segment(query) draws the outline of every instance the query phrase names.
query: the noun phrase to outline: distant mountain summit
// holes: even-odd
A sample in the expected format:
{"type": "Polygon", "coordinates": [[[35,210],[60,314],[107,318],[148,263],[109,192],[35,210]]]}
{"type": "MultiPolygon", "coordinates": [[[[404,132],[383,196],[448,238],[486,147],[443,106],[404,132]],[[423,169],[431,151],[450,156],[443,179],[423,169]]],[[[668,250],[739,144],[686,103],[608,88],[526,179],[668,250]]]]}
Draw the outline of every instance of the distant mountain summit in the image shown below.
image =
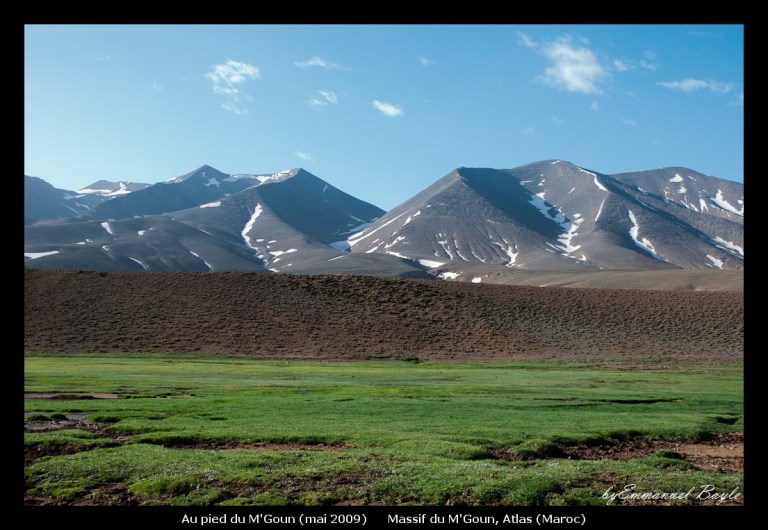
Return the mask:
{"type": "Polygon", "coordinates": [[[473,281],[518,270],[683,269],[738,269],[743,267],[743,185],[678,167],[609,175],[560,160],[546,160],[511,169],[458,168],[389,212],[350,196],[300,167],[271,174],[226,174],[207,166],[150,186],[99,181],[75,193],[56,189],[39,179],[25,176],[25,258],[27,267],[149,271],[218,271],[229,270],[429,277],[473,281]],[[68,219],[39,221],[41,214],[68,219]]]}
{"type": "Polygon", "coordinates": [[[77,216],[89,211],[101,202],[117,195],[127,194],[133,191],[149,186],[149,184],[126,182],[128,181],[112,182],[101,180],[87,187],[77,191],[58,189],[42,179],[24,175],[24,204],[25,216],[30,222],[36,219],[51,219],[77,216]]]}
{"type": "Polygon", "coordinates": [[[125,181],[112,182],[104,180],[99,180],[84,188],[77,190],[77,193],[81,195],[98,195],[104,197],[112,197],[120,195],[125,195],[129,193],[143,189],[150,186],[150,184],[142,183],[136,183],[125,181]]]}
{"type": "MultiPolygon", "coordinates": [[[[182,270],[202,272],[228,270],[290,272],[308,267],[322,267],[341,254],[333,245],[355,229],[371,222],[384,213],[381,209],[347,194],[301,168],[296,168],[272,174],[225,174],[209,166],[203,166],[191,172],[128,194],[117,195],[74,219],[28,225],[25,230],[25,255],[28,266],[44,268],[80,268],[84,269],[157,271],[182,270]]],[[[427,276],[417,265],[396,265],[386,270],[427,276]]],[[[365,263],[377,263],[377,257],[355,261],[340,268],[372,270],[365,263]]]]}
{"type": "Polygon", "coordinates": [[[617,268],[739,268],[743,266],[743,185],[680,168],[670,168],[609,176],[559,160],[547,160],[509,170],[458,168],[417,195],[392,210],[364,230],[349,237],[348,242],[353,253],[381,253],[413,260],[427,267],[452,269],[488,265],[530,269],[617,268]]]}

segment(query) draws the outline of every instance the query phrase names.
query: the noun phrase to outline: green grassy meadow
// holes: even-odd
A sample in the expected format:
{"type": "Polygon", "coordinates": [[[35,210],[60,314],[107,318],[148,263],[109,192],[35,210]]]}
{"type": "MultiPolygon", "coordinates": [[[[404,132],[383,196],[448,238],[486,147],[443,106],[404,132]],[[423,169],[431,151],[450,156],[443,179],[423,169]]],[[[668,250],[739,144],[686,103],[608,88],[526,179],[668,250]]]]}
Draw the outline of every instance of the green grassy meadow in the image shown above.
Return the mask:
{"type": "Polygon", "coordinates": [[[80,502],[191,505],[475,504],[530,505],[567,505],[606,504],[599,496],[610,486],[636,483],[641,490],[679,491],[710,483],[725,491],[744,487],[742,474],[708,472],[663,452],[627,461],[573,460],[553,457],[565,446],[638,436],[706,439],[711,433],[743,430],[743,371],[741,367],[702,367],[636,370],[547,363],[469,362],[324,362],[260,360],[192,355],[56,355],[25,355],[25,393],[66,393],[70,399],[25,399],[25,412],[45,415],[87,413],[90,421],[107,424],[102,433],[77,428],[24,434],[27,451],[54,448],[58,453],[27,461],[26,496],[64,503],[80,502]],[[86,393],[119,394],[119,399],[73,398],[86,393]],[[239,450],[235,442],[251,445],[239,450]],[[513,459],[499,459],[500,451],[513,459]]]}

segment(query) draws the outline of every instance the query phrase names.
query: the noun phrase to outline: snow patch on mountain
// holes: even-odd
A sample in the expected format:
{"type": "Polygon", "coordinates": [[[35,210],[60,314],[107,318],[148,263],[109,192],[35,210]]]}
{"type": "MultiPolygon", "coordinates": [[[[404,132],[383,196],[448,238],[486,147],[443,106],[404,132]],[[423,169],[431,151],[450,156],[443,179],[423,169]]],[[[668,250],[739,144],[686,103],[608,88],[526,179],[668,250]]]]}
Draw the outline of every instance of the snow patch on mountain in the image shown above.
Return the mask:
{"type": "Polygon", "coordinates": [[[654,247],[650,241],[646,238],[639,239],[639,229],[640,227],[635,216],[631,210],[628,210],[629,217],[633,226],[630,228],[629,233],[635,244],[653,256],[653,257],[662,261],[667,261],[657,254],[654,247]]]}
{"type": "Polygon", "coordinates": [[[110,225],[109,222],[102,222],[101,221],[100,226],[111,235],[115,235],[114,234],[110,225]]]}
{"type": "Polygon", "coordinates": [[[141,266],[144,271],[148,271],[149,270],[147,264],[138,259],[131,257],[128,258],[141,266]]]}
{"type": "Polygon", "coordinates": [[[262,206],[258,203],[257,203],[253,213],[243,229],[241,233],[245,243],[250,248],[254,250],[258,250],[258,248],[252,245],[251,240],[248,234],[251,230],[256,220],[261,214],[263,210],[262,206]]]}
{"type": "Polygon", "coordinates": [[[505,266],[509,267],[513,267],[519,254],[514,244],[510,244],[506,239],[502,238],[504,245],[491,239],[491,243],[501,248],[504,253],[509,257],[509,260],[505,266]]]}
{"type": "Polygon", "coordinates": [[[24,257],[31,259],[37,259],[43,257],[52,255],[59,254],[59,251],[51,251],[47,252],[28,253],[24,253],[24,257]]]}
{"type": "Polygon", "coordinates": [[[117,190],[113,190],[106,188],[83,188],[77,191],[78,195],[75,196],[67,195],[63,199],[72,199],[81,197],[85,195],[98,195],[110,197],[132,193],[127,188],[127,183],[124,181],[119,181],[117,190]]]}
{"type": "Polygon", "coordinates": [[[478,255],[474,250],[470,244],[470,251],[473,256],[478,260],[484,263],[485,263],[485,259],[478,255]]]}
{"type": "Polygon", "coordinates": [[[200,205],[200,208],[211,208],[220,207],[221,205],[221,201],[216,201],[212,202],[200,205]]]}
{"type": "Polygon", "coordinates": [[[441,262],[430,260],[424,259],[421,259],[417,260],[421,265],[430,268],[436,268],[445,265],[445,262],[441,262]]]}
{"type": "Polygon", "coordinates": [[[601,204],[595,218],[594,222],[597,222],[601,215],[605,201],[605,198],[601,203],[601,204]]]}
{"type": "Polygon", "coordinates": [[[457,256],[463,260],[465,261],[469,261],[466,257],[462,255],[459,246],[458,242],[454,234],[453,241],[453,245],[456,251],[457,256]]]}
{"type": "Polygon", "coordinates": [[[405,240],[405,236],[398,236],[393,241],[388,244],[385,244],[384,248],[386,249],[391,247],[404,240],[405,240]]]}
{"type": "Polygon", "coordinates": [[[742,206],[740,210],[738,210],[733,206],[724,198],[723,193],[719,188],[715,197],[710,199],[712,202],[722,209],[743,217],[744,211],[743,201],[739,202],[742,206]]]}
{"type": "Polygon", "coordinates": [[[595,185],[601,190],[607,192],[608,190],[599,180],[596,174],[577,166],[577,169],[582,172],[593,176],[593,180],[595,185]]]}
{"type": "Polygon", "coordinates": [[[418,210],[416,213],[411,216],[408,217],[405,222],[404,225],[406,225],[410,223],[412,219],[413,218],[420,215],[421,214],[421,210],[418,210]]]}
{"type": "Polygon", "coordinates": [[[734,244],[733,242],[727,241],[719,237],[714,237],[714,241],[720,244],[720,245],[736,252],[743,258],[744,254],[743,248],[739,246],[734,244]]]}
{"type": "Polygon", "coordinates": [[[292,169],[281,171],[277,173],[270,175],[261,175],[255,177],[259,181],[261,185],[268,183],[273,183],[282,181],[294,176],[299,172],[299,168],[292,168],[292,169]]]}
{"type": "Polygon", "coordinates": [[[235,182],[242,179],[255,179],[259,178],[255,175],[249,174],[233,174],[223,179],[223,181],[228,182],[235,182]]]}
{"type": "Polygon", "coordinates": [[[207,262],[200,257],[200,255],[195,252],[190,250],[189,253],[199,259],[207,266],[209,270],[212,270],[212,266],[207,262]]]}
{"type": "Polygon", "coordinates": [[[713,264],[706,264],[709,266],[713,266],[713,265],[719,269],[723,270],[723,261],[716,258],[710,255],[706,255],[706,258],[710,260],[713,264]]]}
{"type": "Polygon", "coordinates": [[[544,201],[545,191],[532,196],[529,202],[535,206],[544,216],[558,224],[564,231],[558,238],[559,246],[551,245],[552,247],[563,251],[564,255],[567,255],[582,247],[579,245],[576,246],[572,245],[572,239],[578,234],[576,230],[583,221],[580,214],[574,216],[574,221],[568,221],[560,208],[549,205],[544,201]],[[553,209],[557,212],[554,216],[550,213],[553,209]]]}
{"type": "Polygon", "coordinates": [[[274,251],[270,250],[269,253],[274,256],[277,257],[277,256],[281,256],[284,254],[289,254],[295,252],[297,252],[297,249],[293,248],[292,248],[285,251],[274,251]]]}
{"type": "MultiPolygon", "coordinates": [[[[357,244],[361,241],[369,237],[383,228],[387,226],[395,221],[407,213],[406,211],[388,221],[374,230],[369,232],[364,229],[363,231],[353,234],[348,240],[351,247],[355,246],[357,244]]],[[[410,211],[411,209],[407,210],[410,211]]]]}
{"type": "Polygon", "coordinates": [[[571,244],[573,238],[578,234],[576,230],[583,221],[583,217],[578,219],[575,219],[569,223],[564,223],[560,225],[567,230],[557,239],[561,244],[560,249],[564,251],[564,254],[569,254],[581,248],[581,244],[575,246],[571,244]]]}
{"type": "MultiPolygon", "coordinates": [[[[447,239],[441,240],[437,240],[437,243],[440,244],[446,254],[451,262],[453,259],[453,255],[450,248],[447,239]]],[[[441,238],[445,237],[442,233],[436,235],[436,237],[440,237],[441,238]]]]}
{"type": "Polygon", "coordinates": [[[547,218],[559,224],[565,221],[565,217],[559,209],[553,206],[547,204],[544,198],[545,196],[545,192],[541,192],[531,196],[529,202],[534,206],[547,218]],[[550,210],[556,210],[557,214],[554,216],[550,214],[550,210]]]}

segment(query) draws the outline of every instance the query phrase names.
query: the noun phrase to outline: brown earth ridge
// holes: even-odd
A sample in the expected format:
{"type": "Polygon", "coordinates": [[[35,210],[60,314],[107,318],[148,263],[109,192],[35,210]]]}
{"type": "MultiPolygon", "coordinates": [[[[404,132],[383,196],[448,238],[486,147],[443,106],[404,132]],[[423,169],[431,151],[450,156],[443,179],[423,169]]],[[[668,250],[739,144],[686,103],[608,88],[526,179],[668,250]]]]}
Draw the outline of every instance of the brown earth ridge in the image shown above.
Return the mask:
{"type": "Polygon", "coordinates": [[[743,359],[743,295],[739,292],[654,291],[516,286],[352,276],[310,276],[233,272],[211,273],[171,272],[156,273],[26,270],[24,286],[24,347],[26,352],[77,353],[122,352],[190,353],[195,352],[277,358],[337,359],[534,360],[634,364],[657,363],[679,365],[737,363],[743,359]]]}

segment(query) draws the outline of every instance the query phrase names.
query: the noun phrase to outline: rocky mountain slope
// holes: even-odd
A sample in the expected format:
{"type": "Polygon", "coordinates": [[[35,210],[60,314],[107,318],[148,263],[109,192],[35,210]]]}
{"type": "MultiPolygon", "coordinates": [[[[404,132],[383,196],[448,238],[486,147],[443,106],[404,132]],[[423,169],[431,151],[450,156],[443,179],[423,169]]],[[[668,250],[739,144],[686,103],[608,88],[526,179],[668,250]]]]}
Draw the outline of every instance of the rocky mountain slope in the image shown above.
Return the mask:
{"type": "Polygon", "coordinates": [[[80,199],[99,198],[90,204],[69,198],[37,178],[26,189],[27,218],[38,217],[37,205],[57,203],[61,214],[70,206],[66,219],[28,220],[25,226],[25,263],[27,267],[124,271],[264,271],[321,274],[353,274],[443,278],[478,282],[505,282],[505,276],[520,270],[597,271],[604,269],[673,269],[732,270],[744,268],[743,218],[744,210],[743,184],[712,177],[681,167],[608,175],[561,160],[548,160],[510,169],[458,168],[389,212],[354,198],[301,168],[270,174],[225,174],[209,166],[144,188],[99,182],[77,192],[80,199]]]}

